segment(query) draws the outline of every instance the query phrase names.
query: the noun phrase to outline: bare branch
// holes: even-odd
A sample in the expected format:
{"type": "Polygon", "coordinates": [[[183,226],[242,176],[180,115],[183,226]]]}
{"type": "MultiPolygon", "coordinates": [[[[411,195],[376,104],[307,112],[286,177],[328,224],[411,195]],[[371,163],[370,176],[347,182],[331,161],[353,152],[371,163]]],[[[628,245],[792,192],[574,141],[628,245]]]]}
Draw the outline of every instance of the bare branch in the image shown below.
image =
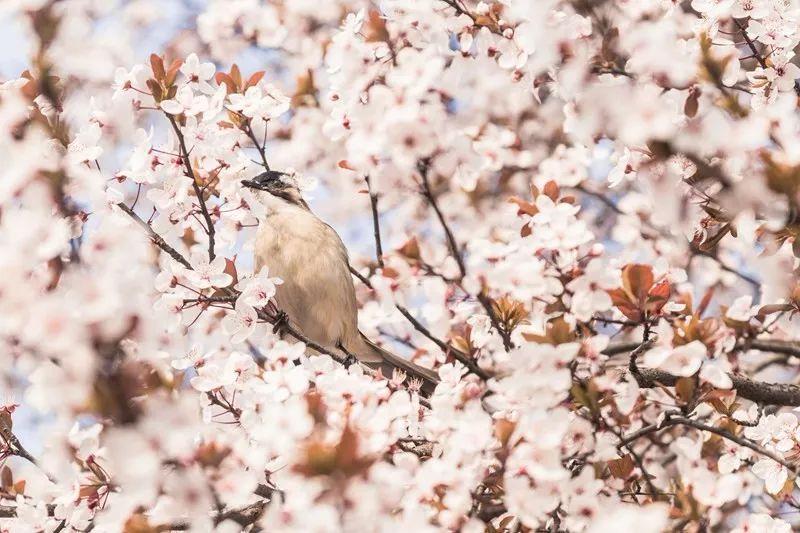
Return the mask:
{"type": "MultiPolygon", "coordinates": [[[[460,275],[459,282],[466,277],[467,272],[460,248],[441,210],[431,189],[428,176],[430,165],[430,160],[424,159],[419,161],[417,167],[421,178],[422,186],[422,193],[433,209],[445,233],[450,253],[456,262],[459,269],[460,275]]],[[[511,350],[514,346],[510,338],[510,333],[504,329],[492,306],[492,303],[489,297],[481,291],[476,297],[481,304],[489,318],[493,326],[500,336],[503,342],[504,347],[507,352],[511,350]]]]}
{"type": "Polygon", "coordinates": [[[649,425],[626,436],[622,439],[618,447],[626,446],[638,439],[646,435],[657,432],[672,426],[681,425],[690,427],[715,434],[725,439],[750,449],[781,464],[795,474],[800,472],[797,465],[791,462],[763,447],[749,440],[736,435],[724,429],[706,424],[697,420],[681,416],[668,416],[661,425],[655,424],[649,425]]]}
{"type": "Polygon", "coordinates": [[[442,212],[439,207],[435,197],[432,192],[428,177],[429,165],[429,161],[421,161],[418,165],[418,169],[422,183],[422,192],[424,196],[433,209],[445,233],[448,245],[451,255],[455,260],[458,266],[462,280],[466,275],[466,269],[460,249],[452,232],[442,212]]]}
{"type": "Polygon", "coordinates": [[[489,376],[485,371],[478,366],[470,356],[452,346],[451,344],[445,343],[437,338],[410,313],[408,309],[396,303],[396,307],[405,318],[411,322],[415,329],[437,345],[445,354],[449,353],[453,355],[455,359],[465,365],[470,371],[484,380],[488,380],[489,376]]]}
{"type": "MultiPolygon", "coordinates": [[[[451,344],[447,343],[436,337],[417,319],[413,315],[405,306],[395,302],[395,308],[412,324],[413,328],[434,343],[446,354],[451,354],[457,360],[466,366],[470,372],[475,374],[485,381],[489,376],[485,371],[479,367],[469,355],[458,349],[451,344]]],[[[373,288],[371,282],[350,265],[350,272],[364,284],[371,289],[373,288]]]]}
{"type": "Polygon", "coordinates": [[[169,255],[175,260],[186,268],[191,269],[191,264],[176,250],[172,247],[157,233],[153,230],[151,226],[140,217],[130,208],[125,204],[121,202],[116,205],[124,212],[136,222],[139,226],[143,228],[150,238],[153,243],[169,255]]]}
{"type": "MultiPolygon", "coordinates": [[[[413,316],[407,308],[395,302],[395,306],[398,310],[412,325],[417,331],[433,342],[446,354],[452,354],[454,358],[466,366],[470,371],[485,380],[489,377],[487,373],[480,368],[469,355],[462,352],[451,345],[437,338],[420,322],[413,316]]],[[[369,191],[373,223],[376,253],[376,258],[381,269],[384,268],[383,256],[380,231],[380,226],[378,204],[378,196],[372,192],[369,175],[364,177],[369,191]]],[[[350,272],[355,276],[363,283],[371,289],[373,288],[371,282],[350,265],[350,272]]]]}
{"type": "Polygon", "coordinates": [[[253,130],[250,122],[247,122],[245,131],[249,138],[256,148],[262,160],[262,164],[267,171],[271,170],[267,160],[265,150],[261,144],[260,145],[258,141],[253,130]]]}
{"type": "Polygon", "coordinates": [[[366,183],[370,199],[373,222],[374,237],[376,249],[376,259],[380,268],[384,269],[383,251],[380,233],[378,203],[378,196],[372,189],[369,174],[364,177],[366,183]]]}
{"type": "Polygon", "coordinates": [[[760,339],[754,339],[745,345],[744,348],[766,352],[770,352],[792,356],[800,357],[800,342],[796,341],[786,340],[760,339]]]}
{"type": "Polygon", "coordinates": [[[208,249],[209,260],[213,261],[215,257],[215,227],[208,210],[201,190],[190,161],[189,152],[186,145],[184,136],[179,126],[172,115],[166,114],[167,117],[178,139],[180,147],[182,161],[188,177],[192,180],[192,186],[199,203],[202,214],[205,220],[206,227],[204,228],[209,238],[208,249]]]}
{"type": "MultiPolygon", "coordinates": [[[[738,374],[728,374],[733,384],[732,388],[737,391],[738,396],[764,405],[800,406],[800,386],[796,385],[756,381],[738,374]]],[[[676,384],[679,377],[660,370],[654,369],[640,368],[640,374],[641,380],[638,385],[643,388],[652,388],[659,385],[672,386],[676,384]]]]}
{"type": "MultiPolygon", "coordinates": [[[[773,383],[757,381],[739,374],[728,374],[739,397],[764,405],[800,406],[800,385],[773,383]]],[[[640,343],[622,342],[608,346],[602,353],[609,356],[625,353],[629,353],[629,360],[628,369],[641,388],[654,388],[660,386],[673,387],[680,377],[661,370],[648,368],[642,368],[636,365],[635,359],[650,347],[651,343],[640,343]]],[[[765,340],[755,340],[743,348],[764,351],[773,351],[790,355],[797,355],[800,350],[800,345],[795,341],[765,340]]]]}
{"type": "Polygon", "coordinates": [[[38,462],[25,448],[13,432],[10,423],[10,419],[8,420],[4,417],[0,417],[0,436],[8,448],[9,452],[13,455],[20,457],[37,466],[39,466],[38,462]]]}

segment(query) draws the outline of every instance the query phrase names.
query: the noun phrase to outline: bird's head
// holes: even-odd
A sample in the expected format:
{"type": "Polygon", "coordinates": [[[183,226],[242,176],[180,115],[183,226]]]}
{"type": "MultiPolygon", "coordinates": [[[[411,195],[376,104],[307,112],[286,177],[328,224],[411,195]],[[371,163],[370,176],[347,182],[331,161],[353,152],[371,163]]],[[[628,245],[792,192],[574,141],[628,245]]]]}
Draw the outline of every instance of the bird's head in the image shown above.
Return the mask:
{"type": "Polygon", "coordinates": [[[258,195],[267,202],[274,205],[275,202],[282,203],[286,203],[307,209],[308,207],[303,199],[295,179],[290,175],[283,172],[268,170],[249,180],[242,180],[241,185],[267,194],[258,195]]]}

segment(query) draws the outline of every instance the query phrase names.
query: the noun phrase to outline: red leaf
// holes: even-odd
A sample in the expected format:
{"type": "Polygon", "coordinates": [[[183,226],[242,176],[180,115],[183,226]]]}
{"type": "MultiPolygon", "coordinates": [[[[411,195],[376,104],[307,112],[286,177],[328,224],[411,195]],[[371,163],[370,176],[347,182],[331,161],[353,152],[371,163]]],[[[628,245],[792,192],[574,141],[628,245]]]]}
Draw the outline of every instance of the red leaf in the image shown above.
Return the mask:
{"type": "Polygon", "coordinates": [[[167,86],[173,85],[177,77],[177,73],[182,65],[183,61],[177,59],[173,61],[173,62],[167,72],[165,78],[165,82],[167,86]]]}
{"type": "Polygon", "coordinates": [[[648,310],[655,313],[660,311],[663,306],[667,303],[671,292],[671,288],[669,282],[665,280],[663,280],[652,287],[648,293],[647,304],[648,310]]]}
{"type": "Polygon", "coordinates": [[[638,322],[643,318],[642,313],[637,304],[631,300],[629,295],[622,289],[615,289],[607,291],[612,300],[613,305],[617,307],[619,311],[629,319],[638,322]]]}
{"type": "Polygon", "coordinates": [[[235,84],[237,88],[242,87],[242,80],[241,73],[239,69],[238,65],[234,64],[233,65],[230,72],[230,76],[235,84]]]}
{"type": "Polygon", "coordinates": [[[612,460],[607,463],[610,471],[613,477],[624,480],[630,476],[634,468],[634,462],[630,454],[628,454],[619,459],[612,460]]]}
{"type": "Polygon", "coordinates": [[[224,84],[226,87],[228,93],[236,93],[237,89],[236,85],[231,77],[226,73],[222,72],[218,72],[215,76],[215,80],[219,85],[224,84]]]}
{"type": "Polygon", "coordinates": [[[246,83],[244,87],[246,89],[250,87],[258,84],[265,75],[265,71],[258,71],[251,75],[251,76],[246,83]]]}
{"type": "Polygon", "coordinates": [[[649,292],[654,282],[654,277],[652,269],[649,265],[639,264],[630,264],[623,268],[622,275],[623,287],[633,301],[641,304],[645,303],[649,292]]]}
{"type": "Polygon", "coordinates": [[[543,193],[547,196],[554,202],[556,202],[560,194],[560,191],[558,185],[555,181],[548,181],[544,187],[543,193]]]}
{"type": "Polygon", "coordinates": [[[231,286],[238,284],[238,275],[235,263],[235,256],[233,260],[225,258],[225,263],[226,263],[225,267],[224,272],[232,276],[233,280],[231,286]]]}
{"type": "Polygon", "coordinates": [[[511,203],[515,203],[518,207],[518,215],[525,214],[533,216],[538,212],[538,208],[534,204],[520,198],[516,197],[512,197],[507,200],[511,203]]]}
{"type": "Polygon", "coordinates": [[[163,59],[159,55],[155,54],[151,54],[150,59],[151,68],[153,72],[154,76],[159,82],[165,80],[166,74],[163,59]]]}

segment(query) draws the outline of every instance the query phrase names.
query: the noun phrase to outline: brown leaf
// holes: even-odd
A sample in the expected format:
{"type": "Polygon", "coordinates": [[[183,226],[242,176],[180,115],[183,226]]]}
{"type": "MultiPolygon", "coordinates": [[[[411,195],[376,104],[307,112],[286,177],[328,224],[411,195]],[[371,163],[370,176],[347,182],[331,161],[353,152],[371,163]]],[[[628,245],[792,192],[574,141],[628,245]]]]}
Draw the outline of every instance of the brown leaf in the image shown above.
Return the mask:
{"type": "Polygon", "coordinates": [[[327,409],[321,394],[317,391],[312,390],[307,392],[305,398],[308,411],[317,425],[325,423],[326,417],[327,409]]]}
{"type": "Polygon", "coordinates": [[[507,295],[496,300],[492,300],[492,307],[495,313],[502,324],[505,331],[510,333],[512,331],[527,318],[528,313],[523,304],[507,295]]]}
{"type": "Polygon", "coordinates": [[[421,259],[421,252],[417,238],[414,236],[412,236],[397,250],[401,255],[410,260],[417,261],[421,259]]]}
{"type": "Polygon", "coordinates": [[[164,81],[166,77],[166,73],[164,65],[163,58],[154,53],[150,55],[150,62],[152,71],[156,80],[160,82],[164,81]]]}
{"type": "Polygon", "coordinates": [[[495,420],[494,431],[495,436],[503,447],[507,446],[508,442],[517,424],[505,418],[500,418],[495,420]]]}
{"type": "Polygon", "coordinates": [[[600,395],[596,385],[593,381],[590,380],[584,385],[575,381],[570,390],[570,394],[577,405],[585,407],[594,415],[600,414],[600,395]]]}
{"type": "Polygon", "coordinates": [[[676,395],[684,404],[688,404],[693,399],[696,388],[696,380],[691,377],[682,377],[677,380],[675,387],[676,395]]]}
{"type": "Polygon", "coordinates": [[[658,314],[669,299],[671,291],[671,287],[668,281],[664,280],[652,286],[648,293],[646,304],[646,309],[650,315],[658,314]]]}
{"type": "Polygon", "coordinates": [[[736,401],[736,392],[733,390],[725,390],[715,389],[703,395],[703,401],[710,404],[716,411],[723,415],[730,416],[738,409],[739,405],[736,401]]]}
{"type": "Polygon", "coordinates": [[[165,85],[170,86],[174,85],[178,72],[183,63],[180,59],[175,59],[172,63],[170,67],[167,71],[165,77],[165,85]]]}
{"type": "Polygon", "coordinates": [[[632,456],[628,453],[624,457],[606,462],[611,473],[615,478],[624,480],[629,478],[635,466],[632,456]]]}
{"type": "Polygon", "coordinates": [[[223,460],[230,455],[231,451],[229,447],[221,445],[213,441],[200,444],[195,453],[194,458],[197,463],[204,467],[215,468],[219,467],[223,460]]]}
{"type": "Polygon", "coordinates": [[[612,300],[612,304],[630,320],[637,322],[640,322],[643,318],[642,313],[638,306],[638,302],[632,301],[629,294],[624,289],[614,289],[607,291],[612,300]]]}
{"type": "Polygon", "coordinates": [[[365,26],[365,40],[368,42],[389,42],[390,36],[386,26],[386,21],[378,9],[370,9],[365,26]]]}
{"type": "Polygon", "coordinates": [[[684,104],[684,113],[687,117],[692,118],[696,116],[699,106],[699,97],[701,93],[700,89],[697,87],[691,87],[689,93],[684,104]]]}
{"type": "Polygon", "coordinates": [[[555,203],[558,199],[560,194],[560,190],[558,184],[554,181],[551,180],[546,183],[543,190],[543,194],[547,195],[555,203]]]}
{"type": "Polygon", "coordinates": [[[0,471],[0,481],[2,484],[2,489],[6,490],[13,485],[13,478],[11,470],[8,466],[3,466],[2,471],[0,471]]]}
{"type": "Polygon", "coordinates": [[[312,69],[307,69],[307,71],[296,78],[296,87],[295,92],[292,97],[292,106],[296,108],[303,106],[315,106],[318,104],[316,95],[317,93],[317,89],[315,85],[314,75],[312,69]]]}
{"type": "Polygon", "coordinates": [[[526,340],[543,344],[550,344],[555,346],[566,343],[572,342],[576,340],[577,334],[573,327],[568,324],[562,315],[549,320],[545,328],[545,335],[539,335],[523,332],[522,335],[526,340]]]}
{"type": "Polygon", "coordinates": [[[237,88],[235,83],[231,77],[227,73],[221,72],[217,72],[215,76],[215,80],[219,86],[220,85],[225,84],[227,93],[229,94],[237,92],[237,88]]]}
{"type": "Polygon", "coordinates": [[[158,533],[158,529],[150,525],[147,517],[141,513],[134,513],[126,521],[123,528],[122,533],[158,533]]]}
{"type": "Polygon", "coordinates": [[[652,267],[648,265],[640,264],[630,264],[623,268],[622,275],[623,287],[633,302],[644,303],[653,284],[654,278],[652,267]]]}
{"type": "Polygon", "coordinates": [[[242,87],[242,78],[240,70],[237,64],[233,64],[230,72],[230,76],[234,83],[237,89],[242,87]]]}
{"type": "Polygon", "coordinates": [[[518,207],[518,215],[526,214],[532,216],[538,213],[538,209],[535,204],[527,201],[523,199],[516,197],[512,197],[507,200],[511,203],[515,203],[518,207]]]}
{"type": "Polygon", "coordinates": [[[243,87],[246,91],[246,89],[256,85],[262,80],[266,72],[262,70],[263,71],[258,71],[252,74],[243,87]]]}
{"type": "Polygon", "coordinates": [[[235,263],[236,255],[233,260],[225,258],[225,267],[224,272],[232,276],[233,280],[230,286],[235,286],[238,282],[238,275],[235,263]]]}
{"type": "Polygon", "coordinates": [[[164,98],[164,92],[159,84],[155,79],[149,79],[145,82],[151,94],[156,102],[157,103],[161,102],[164,98]]]}
{"type": "Polygon", "coordinates": [[[358,434],[347,424],[343,431],[338,444],[332,445],[321,440],[315,439],[308,443],[305,450],[305,460],[295,467],[296,471],[307,476],[315,476],[319,475],[326,476],[336,473],[349,477],[359,474],[371,465],[373,460],[367,457],[358,456],[358,434]]]}

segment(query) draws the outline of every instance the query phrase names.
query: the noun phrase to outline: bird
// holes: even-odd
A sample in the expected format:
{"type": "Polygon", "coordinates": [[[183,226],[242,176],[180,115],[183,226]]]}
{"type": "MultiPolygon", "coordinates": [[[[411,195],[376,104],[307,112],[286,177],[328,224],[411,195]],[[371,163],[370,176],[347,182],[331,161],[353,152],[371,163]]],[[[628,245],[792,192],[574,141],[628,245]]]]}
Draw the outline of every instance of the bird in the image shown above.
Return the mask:
{"type": "Polygon", "coordinates": [[[391,378],[396,368],[415,380],[423,394],[430,396],[439,381],[435,371],[416,364],[377,345],[360,332],[358,325],[358,309],[347,249],[336,231],[314,214],[304,199],[293,176],[280,171],[268,170],[251,179],[241,180],[242,185],[254,191],[255,196],[266,207],[266,215],[259,222],[254,244],[254,265],[257,272],[265,265],[271,274],[283,280],[276,288],[275,302],[284,320],[304,336],[329,352],[343,355],[347,367],[357,360],[391,378]]]}

